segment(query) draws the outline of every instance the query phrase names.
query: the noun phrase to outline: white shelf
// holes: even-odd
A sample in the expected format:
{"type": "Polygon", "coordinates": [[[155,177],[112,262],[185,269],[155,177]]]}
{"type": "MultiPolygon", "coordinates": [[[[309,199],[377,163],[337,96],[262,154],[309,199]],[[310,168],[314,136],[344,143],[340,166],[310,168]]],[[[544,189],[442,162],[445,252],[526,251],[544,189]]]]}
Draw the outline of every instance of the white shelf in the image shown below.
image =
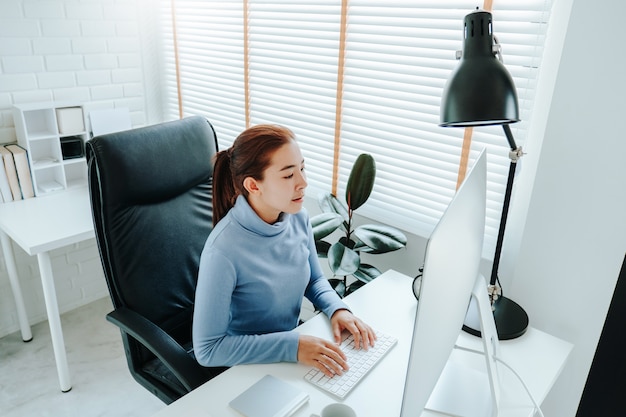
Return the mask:
{"type": "Polygon", "coordinates": [[[56,134],[48,132],[41,131],[39,132],[34,132],[29,134],[29,138],[30,142],[54,139],[58,136],[56,134]]]}
{"type": "Polygon", "coordinates": [[[27,150],[35,194],[41,195],[69,188],[87,185],[87,174],[86,161],[84,155],[84,146],[89,137],[86,127],[86,117],[83,104],[74,103],[47,103],[33,103],[14,106],[13,112],[18,144],[27,150]],[[76,139],[75,146],[61,147],[61,140],[76,139]],[[76,149],[82,150],[81,157],[76,157],[76,149]]]}

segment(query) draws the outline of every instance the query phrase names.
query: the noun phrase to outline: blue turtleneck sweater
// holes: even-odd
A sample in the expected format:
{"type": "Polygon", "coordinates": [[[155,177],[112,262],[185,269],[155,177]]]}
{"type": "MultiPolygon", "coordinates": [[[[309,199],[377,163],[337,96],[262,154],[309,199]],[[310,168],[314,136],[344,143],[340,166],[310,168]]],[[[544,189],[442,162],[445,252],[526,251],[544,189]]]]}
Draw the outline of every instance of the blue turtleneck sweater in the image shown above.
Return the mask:
{"type": "Polygon", "coordinates": [[[193,321],[193,344],[197,361],[204,366],[230,366],[246,363],[267,363],[284,361],[297,362],[298,334],[293,330],[297,325],[303,296],[307,297],[312,303],[330,317],[336,310],[347,307],[330,286],[320,267],[316,252],[311,226],[307,214],[304,210],[294,215],[283,213],[275,224],[267,224],[255,213],[243,196],[239,196],[235,205],[217,225],[208,238],[201,255],[193,321]]]}

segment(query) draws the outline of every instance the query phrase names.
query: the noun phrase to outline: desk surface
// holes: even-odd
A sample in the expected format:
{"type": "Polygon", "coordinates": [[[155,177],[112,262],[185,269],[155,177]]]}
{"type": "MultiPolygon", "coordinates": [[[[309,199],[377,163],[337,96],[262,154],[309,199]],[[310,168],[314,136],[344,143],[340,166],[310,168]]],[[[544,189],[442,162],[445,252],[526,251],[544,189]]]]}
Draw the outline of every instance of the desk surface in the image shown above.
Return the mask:
{"type": "MultiPolygon", "coordinates": [[[[389,271],[345,299],[353,312],[375,328],[398,338],[398,343],[387,355],[348,396],[344,402],[354,408],[358,416],[399,416],[401,405],[405,376],[417,303],[411,291],[412,278],[394,271],[389,271]]],[[[293,416],[309,417],[313,413],[318,414],[325,405],[336,402],[333,398],[305,382],[303,377],[310,367],[292,363],[280,363],[264,365],[245,365],[233,367],[157,413],[154,417],[185,416],[241,416],[227,405],[231,400],[265,375],[271,374],[309,393],[310,401],[293,416]]],[[[530,328],[524,336],[510,341],[501,342],[501,357],[523,377],[536,399],[542,402],[560,372],[571,349],[571,345],[535,329],[530,328]]],[[[521,385],[514,383],[503,389],[503,400],[511,411],[506,415],[529,416],[531,402],[521,392],[521,385]]],[[[297,328],[298,332],[325,337],[332,340],[329,320],[321,313],[297,328]]],[[[451,358],[484,370],[484,357],[455,349],[451,358]]],[[[457,344],[467,347],[482,350],[480,339],[461,332],[457,344]]],[[[439,415],[426,411],[423,416],[439,415]]],[[[511,378],[504,376],[504,381],[511,378]]]]}
{"type": "Polygon", "coordinates": [[[0,204],[0,228],[30,256],[85,240],[95,236],[87,186],[72,189],[33,198],[0,204]]]}

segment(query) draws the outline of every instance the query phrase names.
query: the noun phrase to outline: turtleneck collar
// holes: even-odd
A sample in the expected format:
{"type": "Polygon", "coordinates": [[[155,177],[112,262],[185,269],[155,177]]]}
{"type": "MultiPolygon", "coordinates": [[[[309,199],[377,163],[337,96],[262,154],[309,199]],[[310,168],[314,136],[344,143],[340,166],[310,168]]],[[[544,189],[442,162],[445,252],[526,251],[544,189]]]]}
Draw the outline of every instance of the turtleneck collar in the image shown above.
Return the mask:
{"type": "Polygon", "coordinates": [[[247,230],[260,235],[269,237],[277,235],[286,229],[288,222],[289,213],[281,213],[277,222],[270,224],[267,223],[259,217],[249,204],[247,200],[243,195],[239,195],[236,200],[235,204],[231,211],[234,220],[247,230]]]}

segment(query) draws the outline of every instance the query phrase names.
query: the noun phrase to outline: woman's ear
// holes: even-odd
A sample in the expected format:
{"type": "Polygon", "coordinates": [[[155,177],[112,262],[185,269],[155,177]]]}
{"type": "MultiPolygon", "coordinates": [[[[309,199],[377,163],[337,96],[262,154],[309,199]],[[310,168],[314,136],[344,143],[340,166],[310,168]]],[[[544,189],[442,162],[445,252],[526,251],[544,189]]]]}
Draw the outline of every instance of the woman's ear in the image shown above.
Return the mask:
{"type": "Polygon", "coordinates": [[[258,193],[259,189],[259,187],[257,181],[252,177],[246,177],[243,182],[243,187],[247,190],[249,194],[254,194],[258,193]]]}

